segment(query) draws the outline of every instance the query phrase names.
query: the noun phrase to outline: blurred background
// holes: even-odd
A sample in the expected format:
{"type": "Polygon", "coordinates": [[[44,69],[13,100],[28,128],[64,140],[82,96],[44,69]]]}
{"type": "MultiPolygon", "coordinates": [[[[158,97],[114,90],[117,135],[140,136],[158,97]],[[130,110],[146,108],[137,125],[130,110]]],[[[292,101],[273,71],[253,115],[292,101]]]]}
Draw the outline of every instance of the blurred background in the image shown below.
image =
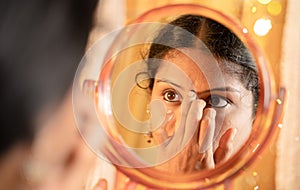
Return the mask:
{"type": "MultiPolygon", "coordinates": [[[[127,24],[149,10],[171,4],[184,3],[201,4],[220,11],[237,19],[245,26],[252,37],[256,39],[271,65],[271,71],[275,76],[275,88],[278,92],[282,86],[287,90],[284,113],[277,128],[277,132],[271,138],[268,145],[249,167],[243,168],[240,174],[233,179],[233,185],[236,189],[255,190],[262,189],[295,190],[300,188],[300,127],[300,76],[299,72],[300,66],[300,2],[296,0],[180,0],[162,0],[158,1],[142,0],[97,0],[87,3],[77,3],[81,1],[67,1],[63,4],[59,1],[41,4],[36,1],[19,3],[14,1],[1,1],[1,20],[0,24],[1,62],[1,97],[2,101],[1,128],[0,189],[27,189],[21,187],[25,182],[21,180],[15,184],[20,178],[26,178],[26,183],[33,183],[40,180],[41,173],[37,173],[32,166],[29,170],[23,169],[24,165],[31,166],[27,161],[35,152],[39,153],[36,159],[46,161],[54,166],[51,170],[58,171],[58,176],[47,176],[48,188],[37,189],[67,189],[62,182],[77,181],[80,185],[76,184],[72,190],[81,189],[86,179],[82,177],[89,169],[95,156],[88,149],[81,140],[74,122],[70,92],[72,81],[81,58],[86,50],[102,36],[127,24]],[[40,111],[39,117],[34,122],[39,127],[28,131],[17,127],[25,123],[20,113],[35,114],[40,111]],[[8,67],[4,64],[7,60],[20,63],[35,63],[18,67],[8,67]],[[43,109],[37,106],[47,99],[47,106],[43,109]],[[28,100],[24,106],[31,109],[25,110],[20,106],[24,100],[28,100]],[[13,110],[11,117],[7,116],[9,110],[13,110]],[[66,178],[67,174],[72,174],[72,179],[66,178]],[[37,135],[33,135],[31,130],[37,131],[37,135]],[[14,188],[9,188],[9,183],[13,184],[14,188]],[[10,71],[17,71],[11,76],[10,71]],[[26,94],[18,94],[18,90],[26,94]],[[35,136],[34,142],[29,140],[35,136]],[[29,82],[35,85],[30,87],[29,82]],[[55,106],[56,112],[52,112],[55,106]]],[[[40,170],[44,165],[33,164],[40,170]]]]}

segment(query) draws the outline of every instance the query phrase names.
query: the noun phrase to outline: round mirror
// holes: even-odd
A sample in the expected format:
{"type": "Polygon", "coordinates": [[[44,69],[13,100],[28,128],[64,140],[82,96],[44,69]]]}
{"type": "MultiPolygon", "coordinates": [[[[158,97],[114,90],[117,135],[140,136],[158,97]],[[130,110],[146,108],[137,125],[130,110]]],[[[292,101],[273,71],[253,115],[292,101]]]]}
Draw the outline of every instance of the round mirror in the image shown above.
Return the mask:
{"type": "Polygon", "coordinates": [[[242,26],[235,20],[221,13],[199,5],[173,5],[150,11],[128,25],[103,37],[88,50],[79,67],[74,81],[73,96],[74,111],[80,132],[91,149],[103,159],[113,164],[126,175],[142,184],[155,188],[187,189],[208,187],[221,182],[237,173],[240,169],[250,163],[262,148],[268,139],[273,133],[277,115],[275,114],[278,103],[271,72],[257,45],[242,26]]]}

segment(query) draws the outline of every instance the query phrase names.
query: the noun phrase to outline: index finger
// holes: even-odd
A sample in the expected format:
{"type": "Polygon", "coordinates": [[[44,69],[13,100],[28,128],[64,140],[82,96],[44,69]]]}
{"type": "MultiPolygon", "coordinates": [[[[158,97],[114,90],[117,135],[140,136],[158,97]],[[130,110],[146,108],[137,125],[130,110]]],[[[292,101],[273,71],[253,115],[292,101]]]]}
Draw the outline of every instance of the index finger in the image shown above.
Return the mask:
{"type": "Polygon", "coordinates": [[[181,115],[180,124],[176,131],[174,135],[170,140],[170,142],[168,146],[172,147],[176,147],[178,150],[178,147],[183,148],[191,139],[199,126],[199,122],[202,117],[202,111],[206,104],[203,100],[198,99],[191,102],[192,103],[184,102],[183,101],[182,110],[183,110],[181,115]]]}

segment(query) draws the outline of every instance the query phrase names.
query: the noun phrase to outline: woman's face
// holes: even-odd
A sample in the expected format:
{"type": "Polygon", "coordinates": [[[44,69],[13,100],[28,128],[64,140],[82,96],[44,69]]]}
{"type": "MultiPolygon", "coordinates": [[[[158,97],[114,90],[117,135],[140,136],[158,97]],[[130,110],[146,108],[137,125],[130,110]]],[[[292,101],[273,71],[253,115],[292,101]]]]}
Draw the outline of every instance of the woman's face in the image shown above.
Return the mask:
{"type": "MultiPolygon", "coordinates": [[[[169,124],[157,127],[161,130],[154,130],[153,136],[156,143],[160,144],[173,136],[178,128],[183,122],[179,121],[188,112],[183,108],[183,104],[187,104],[195,98],[204,100],[206,103],[204,110],[198,110],[201,114],[203,119],[205,109],[211,108],[215,110],[215,126],[212,145],[215,151],[219,145],[220,140],[222,136],[229,128],[236,128],[236,134],[233,139],[233,148],[234,152],[241,147],[248,137],[250,133],[253,120],[253,97],[251,91],[247,90],[239,80],[230,75],[225,73],[220,69],[219,64],[210,54],[192,49],[182,49],[180,50],[172,50],[163,57],[163,60],[157,71],[152,92],[151,100],[158,100],[164,104],[167,113],[173,113],[172,118],[168,120],[169,124]]],[[[153,112],[156,110],[150,110],[153,112]]]]}

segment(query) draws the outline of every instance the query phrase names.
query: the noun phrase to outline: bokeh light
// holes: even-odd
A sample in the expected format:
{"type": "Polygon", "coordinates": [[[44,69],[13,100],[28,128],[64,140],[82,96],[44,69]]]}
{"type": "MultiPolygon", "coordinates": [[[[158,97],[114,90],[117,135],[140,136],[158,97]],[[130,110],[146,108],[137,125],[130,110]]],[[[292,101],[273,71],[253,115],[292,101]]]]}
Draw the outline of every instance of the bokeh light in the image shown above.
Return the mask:
{"type": "Polygon", "coordinates": [[[252,14],[253,13],[256,13],[257,9],[256,5],[255,7],[254,5],[251,9],[252,14]]]}
{"type": "Polygon", "coordinates": [[[260,36],[264,36],[268,34],[268,33],[271,29],[272,28],[272,24],[270,19],[261,18],[261,19],[256,20],[255,25],[254,23],[254,28],[253,28],[256,35],[260,36]]]}
{"type": "Polygon", "coordinates": [[[273,3],[272,1],[269,5],[268,3],[267,10],[270,15],[276,16],[280,14],[282,10],[282,6],[280,2],[273,1],[273,3]]]}
{"type": "Polygon", "coordinates": [[[248,29],[247,28],[243,28],[242,32],[243,30],[243,33],[246,33],[244,34],[248,33],[248,29]]]}
{"type": "Polygon", "coordinates": [[[258,2],[265,5],[271,2],[271,0],[258,0],[258,2]]]}

